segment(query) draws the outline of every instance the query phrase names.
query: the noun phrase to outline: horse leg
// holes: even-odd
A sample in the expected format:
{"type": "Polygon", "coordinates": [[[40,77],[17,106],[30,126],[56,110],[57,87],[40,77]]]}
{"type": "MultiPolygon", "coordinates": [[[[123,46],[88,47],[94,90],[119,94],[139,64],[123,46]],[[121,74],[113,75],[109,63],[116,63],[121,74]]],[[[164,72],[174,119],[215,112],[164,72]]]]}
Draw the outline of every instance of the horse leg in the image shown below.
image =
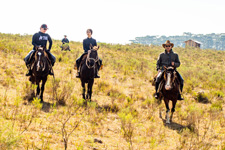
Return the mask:
{"type": "Polygon", "coordinates": [[[42,81],[41,92],[40,96],[41,100],[42,103],[43,101],[43,95],[45,87],[45,84],[47,80],[47,77],[45,77],[42,81]]]}
{"type": "Polygon", "coordinates": [[[162,120],[162,109],[160,105],[159,108],[159,116],[162,120]]]}
{"type": "Polygon", "coordinates": [[[29,95],[30,95],[28,100],[31,101],[32,101],[35,96],[35,89],[31,88],[35,85],[35,80],[34,76],[30,76],[29,79],[29,80],[31,83],[29,95]]]}
{"type": "Polygon", "coordinates": [[[166,107],[167,111],[166,109],[166,115],[165,120],[166,118],[166,123],[170,124],[168,123],[170,123],[169,112],[170,114],[169,104],[169,100],[168,99],[164,99],[164,100],[166,107]]]}
{"type": "Polygon", "coordinates": [[[175,108],[177,100],[173,100],[172,103],[172,104],[171,114],[170,119],[172,123],[173,113],[175,112],[175,108]]]}
{"type": "Polygon", "coordinates": [[[94,83],[94,79],[93,79],[89,81],[88,86],[88,98],[91,102],[92,91],[93,83],[94,83]]]}
{"type": "Polygon", "coordinates": [[[40,95],[40,89],[39,82],[36,82],[37,87],[37,91],[36,95],[39,100],[40,98],[39,93],[40,95]]]}
{"type": "Polygon", "coordinates": [[[86,82],[82,81],[82,85],[83,91],[82,96],[83,94],[83,98],[85,101],[85,83],[86,82]]]}

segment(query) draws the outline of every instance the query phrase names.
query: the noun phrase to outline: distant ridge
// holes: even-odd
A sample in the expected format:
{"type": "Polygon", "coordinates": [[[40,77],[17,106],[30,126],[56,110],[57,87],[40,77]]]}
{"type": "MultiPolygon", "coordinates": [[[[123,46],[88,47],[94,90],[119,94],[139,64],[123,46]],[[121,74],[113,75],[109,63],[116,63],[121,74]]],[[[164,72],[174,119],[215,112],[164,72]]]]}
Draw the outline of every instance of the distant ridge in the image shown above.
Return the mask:
{"type": "Polygon", "coordinates": [[[191,39],[198,41],[202,43],[201,46],[202,49],[212,49],[221,50],[225,50],[225,33],[215,34],[216,33],[206,34],[193,34],[189,32],[184,32],[183,35],[179,36],[150,36],[150,35],[143,37],[136,37],[135,40],[130,40],[130,42],[135,43],[147,45],[160,45],[166,41],[167,40],[169,40],[175,44],[175,47],[185,47],[185,45],[184,41],[191,39]]]}

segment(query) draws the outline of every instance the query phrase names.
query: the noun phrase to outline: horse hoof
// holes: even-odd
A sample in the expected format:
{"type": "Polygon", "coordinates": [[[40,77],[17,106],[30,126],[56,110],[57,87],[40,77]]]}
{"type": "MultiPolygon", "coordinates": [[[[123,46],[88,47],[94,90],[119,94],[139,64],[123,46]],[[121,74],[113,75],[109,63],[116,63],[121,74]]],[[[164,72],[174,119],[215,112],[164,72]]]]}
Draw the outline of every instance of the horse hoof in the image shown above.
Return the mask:
{"type": "Polygon", "coordinates": [[[170,124],[170,121],[166,121],[166,124],[170,124]]]}

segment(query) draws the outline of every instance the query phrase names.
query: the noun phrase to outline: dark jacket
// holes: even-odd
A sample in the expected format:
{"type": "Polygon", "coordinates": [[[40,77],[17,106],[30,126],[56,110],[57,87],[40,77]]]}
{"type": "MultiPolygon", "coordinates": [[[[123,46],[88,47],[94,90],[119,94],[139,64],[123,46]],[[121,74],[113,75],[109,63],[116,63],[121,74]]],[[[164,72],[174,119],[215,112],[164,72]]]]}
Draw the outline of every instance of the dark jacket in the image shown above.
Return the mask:
{"type": "Polygon", "coordinates": [[[89,49],[90,51],[90,44],[92,44],[92,46],[97,46],[96,40],[92,38],[87,38],[83,40],[83,46],[84,52],[88,52],[89,49]]]}
{"type": "Polygon", "coordinates": [[[51,37],[47,34],[46,33],[38,32],[39,33],[35,33],[32,38],[32,45],[34,46],[33,49],[34,49],[34,51],[36,46],[40,46],[41,44],[41,46],[46,48],[47,42],[48,40],[49,42],[49,46],[48,50],[50,51],[52,46],[52,41],[51,37]]]}
{"type": "Polygon", "coordinates": [[[157,70],[161,69],[162,70],[164,69],[163,66],[169,67],[167,66],[172,66],[172,62],[174,62],[174,67],[176,67],[176,68],[180,66],[180,61],[178,55],[179,54],[174,53],[172,49],[171,49],[170,53],[167,53],[166,49],[165,52],[160,54],[158,59],[157,62],[157,70]]]}
{"type": "Polygon", "coordinates": [[[63,38],[62,41],[62,43],[69,43],[69,40],[67,38],[63,38]]]}

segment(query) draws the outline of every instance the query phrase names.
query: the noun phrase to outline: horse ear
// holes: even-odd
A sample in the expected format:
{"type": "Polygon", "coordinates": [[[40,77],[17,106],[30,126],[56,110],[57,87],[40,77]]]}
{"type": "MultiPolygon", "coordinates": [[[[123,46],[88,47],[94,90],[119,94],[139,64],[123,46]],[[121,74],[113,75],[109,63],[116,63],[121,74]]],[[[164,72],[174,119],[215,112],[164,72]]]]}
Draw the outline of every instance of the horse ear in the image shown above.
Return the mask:
{"type": "Polygon", "coordinates": [[[91,43],[90,44],[89,48],[92,49],[93,49],[93,47],[91,43]]]}

